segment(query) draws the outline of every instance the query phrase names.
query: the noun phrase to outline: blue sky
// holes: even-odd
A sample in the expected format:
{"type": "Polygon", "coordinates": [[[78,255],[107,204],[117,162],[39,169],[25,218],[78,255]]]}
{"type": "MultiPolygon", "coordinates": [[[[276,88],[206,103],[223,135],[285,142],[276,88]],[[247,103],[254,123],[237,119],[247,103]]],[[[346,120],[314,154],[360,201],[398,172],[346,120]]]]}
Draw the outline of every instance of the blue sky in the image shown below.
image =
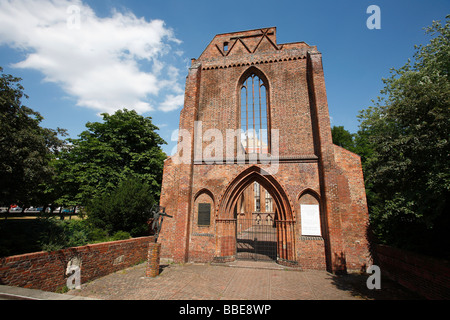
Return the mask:
{"type": "Polygon", "coordinates": [[[30,98],[23,103],[42,114],[45,119],[41,125],[49,128],[64,127],[74,139],[83,131],[87,122],[101,121],[100,112],[112,113],[123,107],[136,110],[143,115],[152,117],[155,124],[160,127],[160,134],[169,144],[163,148],[169,154],[176,143],[171,140],[172,133],[178,128],[180,111],[182,107],[185,81],[191,58],[197,58],[216,34],[275,26],[277,30],[277,42],[283,43],[304,41],[310,45],[316,45],[322,53],[330,114],[333,125],[341,125],[353,133],[358,129],[357,112],[370,106],[382,88],[382,77],[388,77],[390,68],[402,67],[413,54],[415,44],[426,44],[429,40],[423,29],[435,20],[445,20],[445,16],[450,13],[450,0],[415,1],[348,0],[336,1],[192,1],[170,0],[160,1],[86,0],[0,0],[0,64],[5,72],[22,78],[26,93],[30,98]],[[381,29],[368,30],[366,23],[369,16],[366,12],[369,5],[378,5],[381,11],[381,29]]]}

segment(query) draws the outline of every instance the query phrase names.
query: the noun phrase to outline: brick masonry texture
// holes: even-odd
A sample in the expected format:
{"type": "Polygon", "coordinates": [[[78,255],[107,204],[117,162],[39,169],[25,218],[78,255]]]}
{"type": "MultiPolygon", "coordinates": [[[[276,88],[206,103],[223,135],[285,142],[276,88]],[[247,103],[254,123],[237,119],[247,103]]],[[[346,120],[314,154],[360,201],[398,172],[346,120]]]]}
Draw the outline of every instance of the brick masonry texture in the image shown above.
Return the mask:
{"type": "Polygon", "coordinates": [[[377,265],[379,265],[382,273],[398,283],[412,291],[417,293],[428,299],[441,300],[446,300],[450,299],[450,262],[433,258],[383,245],[377,245],[375,249],[374,259],[377,265]]]}
{"type": "Polygon", "coordinates": [[[273,197],[277,213],[277,248],[278,262],[297,266],[303,269],[316,269],[343,272],[350,270],[360,270],[371,263],[366,236],[368,224],[368,215],[362,170],[359,156],[332,144],[332,140],[321,54],[316,48],[303,42],[284,44],[276,44],[276,27],[268,28],[216,35],[197,60],[192,58],[192,64],[186,79],[186,87],[184,107],[180,114],[180,129],[190,133],[189,141],[181,141],[191,147],[183,149],[179,146],[179,155],[190,156],[190,161],[179,164],[171,157],[165,161],[160,203],[174,219],[166,219],[160,236],[162,257],[171,258],[177,262],[207,262],[215,260],[230,261],[236,257],[236,221],[233,209],[239,195],[245,188],[255,181],[261,184],[273,197]],[[270,175],[263,175],[261,169],[267,170],[267,166],[260,162],[250,163],[238,163],[236,159],[237,141],[233,145],[234,149],[223,148],[223,158],[232,161],[210,162],[208,156],[202,153],[212,142],[198,140],[199,135],[194,135],[195,123],[201,121],[201,130],[216,129],[225,137],[228,129],[240,129],[240,86],[250,74],[254,74],[264,81],[267,91],[267,114],[268,130],[278,129],[279,135],[279,144],[269,141],[271,153],[278,147],[278,171],[270,175]],[[301,218],[300,205],[312,202],[319,205],[322,236],[306,237],[301,234],[301,218]],[[211,203],[211,224],[207,226],[197,226],[198,203],[211,203]]]}
{"type": "Polygon", "coordinates": [[[153,243],[149,245],[148,254],[147,264],[146,275],[148,277],[155,277],[159,275],[160,263],[160,249],[161,245],[158,243],[153,243]]]}
{"type": "Polygon", "coordinates": [[[154,237],[143,237],[132,239],[88,245],[84,246],[65,249],[52,252],[39,252],[8,257],[0,258],[0,285],[14,286],[53,292],[65,286],[67,280],[66,269],[70,260],[76,257],[81,263],[81,284],[90,281],[147,260],[150,249],[155,246],[154,237]]]}

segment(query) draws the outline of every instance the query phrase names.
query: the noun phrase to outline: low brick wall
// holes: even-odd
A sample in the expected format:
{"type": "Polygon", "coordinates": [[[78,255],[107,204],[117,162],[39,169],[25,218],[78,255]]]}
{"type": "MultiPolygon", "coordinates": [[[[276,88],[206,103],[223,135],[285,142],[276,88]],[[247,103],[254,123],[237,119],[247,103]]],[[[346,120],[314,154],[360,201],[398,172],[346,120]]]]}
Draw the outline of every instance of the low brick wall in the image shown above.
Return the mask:
{"type": "Polygon", "coordinates": [[[65,249],[52,252],[39,252],[8,257],[0,258],[0,284],[4,285],[36,289],[53,292],[65,286],[68,277],[66,271],[69,261],[81,262],[80,268],[81,272],[81,283],[83,283],[109,274],[147,260],[150,246],[154,245],[154,237],[151,236],[118,241],[101,243],[65,249]]]}
{"type": "Polygon", "coordinates": [[[432,258],[387,246],[376,245],[376,259],[375,264],[379,265],[381,269],[381,273],[387,276],[401,285],[419,294],[428,299],[450,299],[450,262],[432,258]]]}

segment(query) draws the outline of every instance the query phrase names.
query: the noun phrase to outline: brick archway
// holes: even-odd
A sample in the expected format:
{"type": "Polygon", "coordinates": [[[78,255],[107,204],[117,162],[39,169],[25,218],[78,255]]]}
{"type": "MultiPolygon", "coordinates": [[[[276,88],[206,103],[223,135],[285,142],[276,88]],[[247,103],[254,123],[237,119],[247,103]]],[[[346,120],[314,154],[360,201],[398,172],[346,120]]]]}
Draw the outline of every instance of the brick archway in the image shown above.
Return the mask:
{"type": "Polygon", "coordinates": [[[296,259],[295,254],[295,218],[290,201],[284,189],[276,179],[270,175],[261,174],[262,169],[257,166],[252,166],[241,173],[228,185],[219,203],[216,218],[217,235],[216,252],[216,259],[223,260],[234,260],[236,253],[236,222],[235,209],[240,196],[245,189],[255,182],[259,183],[262,187],[270,193],[274,202],[277,251],[277,263],[290,264],[295,263],[296,259]]]}

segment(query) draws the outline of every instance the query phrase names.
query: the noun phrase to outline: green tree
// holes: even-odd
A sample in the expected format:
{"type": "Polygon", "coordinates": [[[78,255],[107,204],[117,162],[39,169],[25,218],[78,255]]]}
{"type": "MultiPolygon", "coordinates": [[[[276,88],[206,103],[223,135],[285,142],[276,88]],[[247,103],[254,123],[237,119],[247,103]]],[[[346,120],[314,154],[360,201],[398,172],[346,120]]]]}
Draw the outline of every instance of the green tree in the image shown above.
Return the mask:
{"type": "Polygon", "coordinates": [[[333,143],[346,149],[352,152],[355,148],[354,135],[352,134],[348,131],[342,126],[333,126],[331,129],[333,143]]]}
{"type": "Polygon", "coordinates": [[[58,187],[60,195],[57,203],[64,204],[88,204],[91,199],[110,193],[122,182],[131,176],[138,178],[150,187],[150,195],[155,199],[159,199],[164,161],[166,157],[160,146],[166,143],[155,131],[158,129],[152,122],[150,117],[143,117],[135,112],[125,109],[117,111],[113,116],[106,113],[102,114],[103,122],[90,122],[86,124],[87,129],[80,134],[78,139],[68,139],[69,144],[61,153],[55,165],[58,172],[58,187]]]}
{"type": "Polygon", "coordinates": [[[28,98],[24,93],[24,88],[20,83],[21,79],[7,74],[3,74],[3,70],[0,66],[1,75],[0,80],[0,196],[0,204],[5,205],[16,203],[23,206],[36,205],[45,205],[52,201],[52,195],[47,192],[46,186],[53,176],[54,172],[50,163],[63,145],[63,141],[58,138],[58,134],[64,135],[66,130],[60,129],[54,130],[40,127],[43,118],[39,113],[23,105],[22,98],[28,98]]]}
{"type": "Polygon", "coordinates": [[[385,86],[375,105],[361,112],[360,135],[365,143],[369,144],[370,151],[364,163],[366,182],[375,194],[370,205],[371,222],[376,234],[382,242],[423,252],[435,254],[445,251],[448,255],[449,242],[447,234],[450,226],[449,194],[450,188],[450,147],[449,143],[450,113],[450,41],[449,15],[444,26],[437,20],[425,31],[433,36],[429,44],[416,47],[413,64],[411,61],[398,70],[392,69],[390,77],[383,80],[385,86]]]}
{"type": "MultiPolygon", "coordinates": [[[[351,133],[342,126],[334,126],[331,128],[333,143],[346,149],[360,156],[363,168],[367,162],[371,157],[373,153],[373,149],[370,141],[370,137],[371,131],[366,129],[365,123],[360,125],[358,132],[353,134],[351,133]]],[[[365,117],[360,115],[359,117],[361,118],[365,117]]]]}
{"type": "Polygon", "coordinates": [[[105,193],[93,199],[88,206],[88,220],[95,228],[99,228],[105,230],[110,234],[116,233],[120,231],[128,232],[133,236],[145,235],[148,229],[147,222],[150,217],[152,207],[155,202],[152,196],[152,192],[151,188],[148,184],[144,183],[134,176],[121,182],[117,188],[110,193],[105,193]]]}

